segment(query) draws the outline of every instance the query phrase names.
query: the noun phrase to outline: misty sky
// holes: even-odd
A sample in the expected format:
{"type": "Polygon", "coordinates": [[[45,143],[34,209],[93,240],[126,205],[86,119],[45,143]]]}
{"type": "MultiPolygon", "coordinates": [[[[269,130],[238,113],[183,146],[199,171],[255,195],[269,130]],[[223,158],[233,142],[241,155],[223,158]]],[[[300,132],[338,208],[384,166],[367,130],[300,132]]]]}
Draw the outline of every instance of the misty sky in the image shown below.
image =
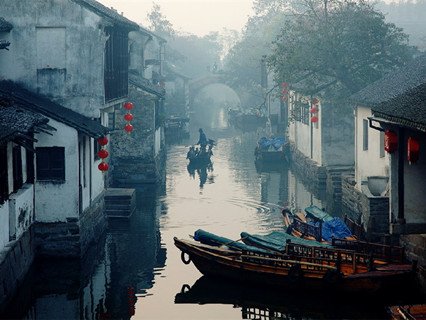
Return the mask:
{"type": "MultiPolygon", "coordinates": [[[[162,12],[173,25],[174,29],[180,31],[187,32],[202,36],[212,31],[219,31],[225,28],[239,30],[243,27],[247,20],[247,18],[252,12],[252,0],[156,0],[155,2],[159,4],[162,12]]],[[[124,12],[124,16],[132,20],[145,26],[148,24],[146,20],[147,13],[151,10],[153,1],[149,0],[97,0],[108,7],[113,7],[120,12],[124,12]]]]}

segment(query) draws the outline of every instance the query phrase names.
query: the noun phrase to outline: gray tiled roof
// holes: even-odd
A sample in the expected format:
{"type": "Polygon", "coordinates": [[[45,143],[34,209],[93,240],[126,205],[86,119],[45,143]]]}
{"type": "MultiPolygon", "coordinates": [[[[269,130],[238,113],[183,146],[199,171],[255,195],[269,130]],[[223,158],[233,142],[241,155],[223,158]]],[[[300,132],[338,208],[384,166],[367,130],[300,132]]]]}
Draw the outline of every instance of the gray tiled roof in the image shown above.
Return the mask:
{"type": "Polygon", "coordinates": [[[351,96],[350,100],[357,104],[372,107],[381,103],[383,103],[401,95],[405,95],[410,91],[425,83],[426,83],[426,54],[422,55],[407,65],[395,71],[389,73],[381,79],[366,87],[357,93],[351,96]]]}
{"type": "Polygon", "coordinates": [[[426,131],[426,81],[422,84],[401,94],[390,100],[372,107],[374,115],[397,123],[401,125],[411,127],[419,130],[426,131]]]}
{"type": "Polygon", "coordinates": [[[132,30],[138,30],[139,28],[138,24],[126,18],[114,10],[109,8],[94,0],[72,0],[75,2],[82,5],[92,11],[103,16],[113,20],[122,25],[132,30]]]}
{"type": "Polygon", "coordinates": [[[165,95],[165,91],[164,89],[154,85],[147,79],[144,78],[138,75],[131,72],[129,72],[129,83],[138,87],[143,90],[147,92],[155,95],[159,97],[164,97],[165,95]]]}
{"type": "Polygon", "coordinates": [[[7,21],[2,17],[0,17],[0,32],[9,32],[13,27],[13,25],[7,21]]]}
{"type": "Polygon", "coordinates": [[[9,141],[13,140],[19,136],[25,136],[29,134],[35,126],[48,123],[49,119],[40,114],[36,113],[14,106],[4,106],[2,102],[0,102],[0,144],[9,141]]]}
{"type": "Polygon", "coordinates": [[[24,109],[36,112],[70,126],[94,138],[97,138],[103,136],[108,133],[109,129],[101,125],[100,123],[70,109],[64,107],[40,95],[29,91],[17,84],[10,81],[5,81],[0,81],[0,99],[3,98],[11,100],[18,106],[24,109]]]}

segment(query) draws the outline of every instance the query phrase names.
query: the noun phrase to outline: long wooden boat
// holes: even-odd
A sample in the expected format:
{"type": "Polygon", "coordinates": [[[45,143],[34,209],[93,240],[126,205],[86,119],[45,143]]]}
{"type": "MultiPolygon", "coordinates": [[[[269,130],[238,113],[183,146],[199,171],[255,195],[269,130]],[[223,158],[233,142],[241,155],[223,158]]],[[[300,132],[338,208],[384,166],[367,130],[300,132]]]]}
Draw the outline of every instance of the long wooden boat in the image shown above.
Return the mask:
{"type": "Polygon", "coordinates": [[[182,262],[188,264],[192,261],[198,270],[204,275],[225,278],[243,282],[250,282],[263,285],[279,287],[290,287],[295,290],[305,289],[314,290],[332,290],[348,292],[359,292],[372,293],[381,290],[386,290],[407,285],[414,280],[414,273],[410,265],[402,264],[394,265],[390,264],[371,270],[371,264],[367,255],[357,253],[353,251],[345,250],[313,247],[287,243],[287,254],[264,254],[247,251],[235,251],[219,247],[201,244],[194,241],[182,240],[175,237],[173,242],[181,251],[182,262]]]}

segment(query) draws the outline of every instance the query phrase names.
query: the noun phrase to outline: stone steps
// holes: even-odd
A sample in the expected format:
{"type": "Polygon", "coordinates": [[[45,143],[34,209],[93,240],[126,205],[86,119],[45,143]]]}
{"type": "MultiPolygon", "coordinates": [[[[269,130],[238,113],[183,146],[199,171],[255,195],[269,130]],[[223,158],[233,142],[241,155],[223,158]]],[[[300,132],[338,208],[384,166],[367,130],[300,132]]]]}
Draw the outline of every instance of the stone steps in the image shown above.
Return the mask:
{"type": "Polygon", "coordinates": [[[107,218],[128,218],[132,215],[136,208],[136,194],[135,189],[127,188],[107,188],[105,195],[105,214],[107,218]]]}

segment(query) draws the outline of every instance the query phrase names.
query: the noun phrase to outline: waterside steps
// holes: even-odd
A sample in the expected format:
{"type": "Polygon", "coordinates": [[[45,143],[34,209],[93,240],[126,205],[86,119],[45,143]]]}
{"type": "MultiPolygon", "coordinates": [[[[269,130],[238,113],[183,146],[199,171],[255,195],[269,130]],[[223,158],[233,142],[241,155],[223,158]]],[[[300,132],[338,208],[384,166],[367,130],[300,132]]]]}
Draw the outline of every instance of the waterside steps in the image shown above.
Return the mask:
{"type": "Polygon", "coordinates": [[[136,208],[136,194],[135,189],[129,188],[107,188],[105,195],[105,213],[107,218],[128,218],[132,215],[136,208]]]}

